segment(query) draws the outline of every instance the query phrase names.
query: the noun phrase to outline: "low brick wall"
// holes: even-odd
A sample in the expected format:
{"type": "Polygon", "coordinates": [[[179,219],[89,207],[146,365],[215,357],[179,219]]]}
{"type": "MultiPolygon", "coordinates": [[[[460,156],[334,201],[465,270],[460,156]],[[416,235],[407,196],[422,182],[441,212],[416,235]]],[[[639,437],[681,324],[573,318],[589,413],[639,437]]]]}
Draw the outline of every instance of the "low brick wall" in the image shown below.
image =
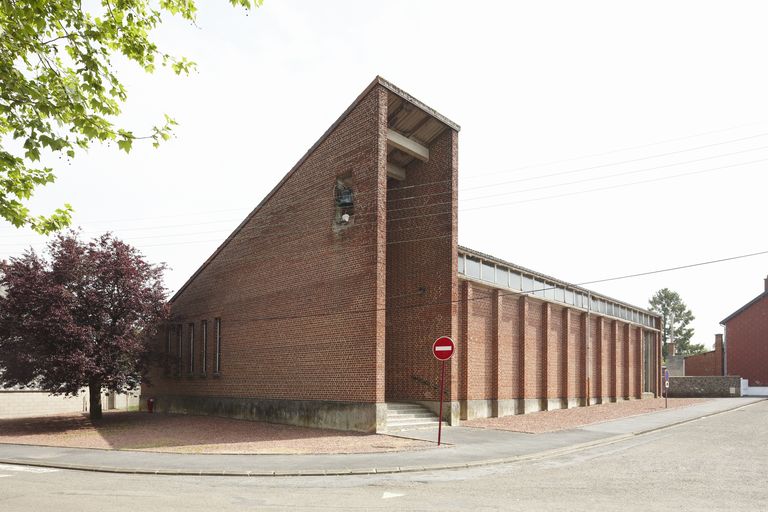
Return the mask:
{"type": "Polygon", "coordinates": [[[670,377],[669,397],[675,398],[690,397],[736,397],[741,396],[740,376],[686,376],[684,377],[670,377]]]}

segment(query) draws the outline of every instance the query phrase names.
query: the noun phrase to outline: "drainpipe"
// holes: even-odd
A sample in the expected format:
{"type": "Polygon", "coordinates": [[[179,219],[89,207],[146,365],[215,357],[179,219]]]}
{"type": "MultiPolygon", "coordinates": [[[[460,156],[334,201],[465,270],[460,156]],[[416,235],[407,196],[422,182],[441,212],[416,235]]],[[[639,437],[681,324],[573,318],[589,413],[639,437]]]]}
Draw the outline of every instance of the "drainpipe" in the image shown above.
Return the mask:
{"type": "Polygon", "coordinates": [[[590,330],[591,292],[588,292],[587,297],[587,304],[586,331],[585,349],[586,389],[586,407],[590,406],[590,376],[591,370],[589,350],[590,344],[590,330]]]}
{"type": "Polygon", "coordinates": [[[723,324],[723,340],[722,347],[723,355],[722,353],[723,361],[723,376],[728,376],[727,363],[727,343],[726,345],[727,326],[723,324]]]}

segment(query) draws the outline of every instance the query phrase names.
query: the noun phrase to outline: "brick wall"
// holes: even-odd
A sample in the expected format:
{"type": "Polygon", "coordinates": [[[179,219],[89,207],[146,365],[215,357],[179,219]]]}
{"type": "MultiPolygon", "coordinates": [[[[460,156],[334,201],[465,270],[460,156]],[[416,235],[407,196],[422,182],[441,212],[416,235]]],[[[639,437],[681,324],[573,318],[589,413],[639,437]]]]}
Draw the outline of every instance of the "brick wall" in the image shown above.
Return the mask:
{"type": "MultiPolygon", "coordinates": [[[[456,187],[457,173],[457,132],[448,128],[429,145],[429,162],[414,161],[408,166],[405,181],[390,179],[387,185],[387,221],[386,268],[387,304],[386,319],[386,401],[429,401],[439,399],[434,383],[439,376],[440,364],[431,354],[431,345],[438,336],[451,336],[458,344],[457,233],[456,187]]],[[[448,365],[446,373],[448,396],[455,395],[457,360],[448,365]]],[[[479,345],[472,356],[484,361],[492,356],[492,352],[479,345]]],[[[489,340],[493,326],[486,325],[489,340]]]]}
{"type": "MultiPolygon", "coordinates": [[[[371,87],[288,175],[171,302],[173,323],[183,326],[183,368],[179,377],[165,375],[160,367],[151,374],[152,386],[142,389],[145,395],[193,396],[198,395],[280,399],[379,402],[384,400],[385,270],[384,266],[386,165],[386,90],[377,85],[371,87]],[[354,216],[348,226],[337,223],[334,189],[339,176],[347,178],[355,194],[354,216]],[[214,318],[222,318],[221,373],[215,376],[213,366],[215,358],[214,318]],[[195,324],[196,366],[194,374],[188,374],[189,323],[195,324]],[[207,368],[201,368],[201,321],[208,320],[207,368]]],[[[165,343],[162,335],[156,342],[157,351],[163,352],[165,343]]],[[[177,351],[175,337],[172,353],[177,351]]]]}
{"type": "Polygon", "coordinates": [[[501,303],[500,311],[501,313],[498,346],[500,355],[498,359],[499,387],[497,398],[502,399],[514,399],[522,396],[522,368],[520,364],[521,344],[520,328],[521,320],[521,304],[524,300],[516,296],[506,295],[498,298],[501,303]]]}
{"type": "MultiPolygon", "coordinates": [[[[589,354],[591,397],[606,401],[627,398],[641,398],[641,347],[642,327],[616,319],[590,313],[590,344],[586,347],[587,315],[585,311],[556,304],[462,278],[460,282],[461,298],[459,305],[460,327],[459,357],[461,364],[459,399],[468,401],[487,400],[519,400],[516,412],[536,410],[537,405],[529,402],[538,400],[541,408],[559,408],[583,404],[586,398],[587,350],[589,354]]],[[[478,406],[468,407],[463,409],[463,418],[477,417],[486,410],[478,406]]]]}
{"type": "Polygon", "coordinates": [[[768,294],[764,294],[761,298],[739,314],[729,320],[725,326],[726,348],[726,370],[729,375],[739,375],[743,378],[748,380],[750,386],[768,386],[768,294]]]}
{"type": "Polygon", "coordinates": [[[686,376],[721,376],[724,374],[723,367],[724,360],[723,355],[723,344],[722,335],[718,334],[716,338],[714,350],[709,352],[685,357],[684,368],[686,376]]]}

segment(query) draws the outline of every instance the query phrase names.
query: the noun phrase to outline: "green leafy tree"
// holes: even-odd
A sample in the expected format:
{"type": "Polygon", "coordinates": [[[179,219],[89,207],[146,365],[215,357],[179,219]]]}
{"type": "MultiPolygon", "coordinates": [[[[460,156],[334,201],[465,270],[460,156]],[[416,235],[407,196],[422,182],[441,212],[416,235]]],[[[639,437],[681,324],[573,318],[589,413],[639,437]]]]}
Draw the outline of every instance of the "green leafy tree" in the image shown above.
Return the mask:
{"type": "MultiPolygon", "coordinates": [[[[32,216],[26,205],[36,188],[56,181],[54,170],[41,164],[41,157],[46,154],[71,159],[94,143],[112,142],[128,153],[136,139],[149,139],[155,146],[170,137],[175,121],[166,114],[163,122],[140,134],[115,124],[128,94],[116,73],[111,59],[120,55],[136,63],[151,74],[158,65],[170,67],[176,74],[189,73],[195,64],[182,57],[176,57],[162,51],[151,38],[152,31],[160,25],[166,16],[177,16],[194,23],[197,13],[195,0],[96,0],[84,3],[80,0],[0,0],[0,216],[15,226],[28,226],[41,234],[55,231],[70,224],[72,208],[68,203],[48,216],[32,216]]],[[[263,0],[228,0],[233,5],[250,9],[260,6],[263,0]]]]}
{"type": "Polygon", "coordinates": [[[666,359],[668,349],[667,344],[674,340],[677,353],[688,355],[705,351],[703,345],[690,343],[694,330],[689,325],[695,318],[678,293],[667,288],[663,288],[655,293],[649,302],[650,310],[661,315],[663,327],[662,333],[663,355],[666,359]]]}

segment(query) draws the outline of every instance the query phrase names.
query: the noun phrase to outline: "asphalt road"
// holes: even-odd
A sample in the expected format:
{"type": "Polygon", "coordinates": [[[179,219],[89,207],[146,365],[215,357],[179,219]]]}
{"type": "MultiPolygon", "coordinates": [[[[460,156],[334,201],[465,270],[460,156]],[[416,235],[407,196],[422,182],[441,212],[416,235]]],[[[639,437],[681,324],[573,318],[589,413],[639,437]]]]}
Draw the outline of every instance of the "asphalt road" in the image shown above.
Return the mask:
{"type": "Polygon", "coordinates": [[[153,511],[174,510],[215,512],[253,510],[576,510],[643,510],[768,510],[768,400],[751,406],[619,442],[564,455],[513,464],[465,470],[351,477],[274,478],[139,476],[96,473],[0,465],[0,511],[153,511]]]}

